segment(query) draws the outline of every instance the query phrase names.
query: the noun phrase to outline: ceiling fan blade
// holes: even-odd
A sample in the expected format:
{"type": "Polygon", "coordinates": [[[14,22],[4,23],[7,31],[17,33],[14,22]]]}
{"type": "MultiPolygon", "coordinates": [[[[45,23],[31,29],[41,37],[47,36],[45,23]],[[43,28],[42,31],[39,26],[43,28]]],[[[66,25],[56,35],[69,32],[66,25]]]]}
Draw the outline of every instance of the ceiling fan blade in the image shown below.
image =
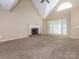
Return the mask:
{"type": "Polygon", "coordinates": [[[41,3],[42,3],[46,0],[42,0],[41,3]]]}
{"type": "Polygon", "coordinates": [[[45,0],[47,1],[48,4],[49,2],[49,0],[45,0]]]}

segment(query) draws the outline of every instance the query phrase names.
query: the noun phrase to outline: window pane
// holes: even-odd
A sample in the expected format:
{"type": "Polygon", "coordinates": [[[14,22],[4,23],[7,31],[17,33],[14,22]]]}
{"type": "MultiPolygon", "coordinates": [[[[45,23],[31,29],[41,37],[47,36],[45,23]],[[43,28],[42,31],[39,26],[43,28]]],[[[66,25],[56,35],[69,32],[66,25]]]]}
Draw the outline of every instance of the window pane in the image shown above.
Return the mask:
{"type": "Polygon", "coordinates": [[[48,33],[51,34],[57,34],[61,35],[62,34],[66,35],[67,34],[66,31],[66,19],[60,19],[62,20],[57,20],[49,21],[48,24],[48,33]]]}

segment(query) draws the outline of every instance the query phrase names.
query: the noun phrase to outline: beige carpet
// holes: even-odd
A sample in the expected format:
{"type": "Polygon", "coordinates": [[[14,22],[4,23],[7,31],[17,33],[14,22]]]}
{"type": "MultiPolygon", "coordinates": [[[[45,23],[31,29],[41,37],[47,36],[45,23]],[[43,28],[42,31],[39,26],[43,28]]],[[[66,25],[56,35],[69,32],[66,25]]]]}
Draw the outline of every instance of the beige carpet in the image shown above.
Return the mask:
{"type": "Polygon", "coordinates": [[[56,37],[48,35],[38,35],[38,36],[26,38],[20,39],[15,40],[2,43],[0,43],[0,59],[79,59],[79,40],[64,38],[60,37],[56,37]]]}

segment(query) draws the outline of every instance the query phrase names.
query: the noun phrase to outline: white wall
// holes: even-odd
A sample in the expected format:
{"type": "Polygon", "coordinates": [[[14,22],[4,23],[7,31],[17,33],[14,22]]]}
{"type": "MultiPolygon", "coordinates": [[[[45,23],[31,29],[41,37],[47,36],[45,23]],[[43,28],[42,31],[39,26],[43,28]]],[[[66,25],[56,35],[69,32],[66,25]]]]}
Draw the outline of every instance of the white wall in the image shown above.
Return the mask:
{"type": "Polygon", "coordinates": [[[76,38],[79,39],[79,9],[72,11],[71,14],[71,36],[72,38],[76,38]]]}
{"type": "Polygon", "coordinates": [[[31,24],[36,24],[40,25],[41,29],[40,28],[42,34],[43,27],[42,29],[42,27],[43,23],[42,25],[42,20],[38,14],[37,14],[35,9],[31,1],[32,0],[21,0],[19,4],[16,8],[16,10],[15,8],[12,12],[0,10],[0,38],[1,36],[3,37],[1,38],[0,39],[0,41],[3,40],[11,39],[9,40],[13,39],[25,37],[26,37],[29,35],[28,31],[29,33],[28,25],[31,24]]]}

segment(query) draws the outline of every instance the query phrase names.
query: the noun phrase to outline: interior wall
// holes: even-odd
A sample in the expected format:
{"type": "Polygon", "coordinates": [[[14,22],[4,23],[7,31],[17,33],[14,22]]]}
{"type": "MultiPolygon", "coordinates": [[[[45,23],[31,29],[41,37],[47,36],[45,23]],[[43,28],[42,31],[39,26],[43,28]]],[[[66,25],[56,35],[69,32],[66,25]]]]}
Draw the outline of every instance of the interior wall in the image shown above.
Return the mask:
{"type": "Polygon", "coordinates": [[[6,40],[10,39],[8,40],[19,38],[27,37],[29,35],[28,31],[29,33],[29,29],[28,28],[30,24],[36,24],[40,26],[41,28],[40,29],[41,35],[43,32],[43,25],[41,17],[40,17],[36,11],[36,10],[33,5],[31,0],[21,0],[19,4],[14,10],[9,12],[10,11],[5,11],[0,9],[0,42],[2,39],[2,41],[6,40]]]}
{"type": "Polygon", "coordinates": [[[79,39],[79,9],[77,9],[71,12],[71,36],[72,38],[76,38],[79,39]]]}

